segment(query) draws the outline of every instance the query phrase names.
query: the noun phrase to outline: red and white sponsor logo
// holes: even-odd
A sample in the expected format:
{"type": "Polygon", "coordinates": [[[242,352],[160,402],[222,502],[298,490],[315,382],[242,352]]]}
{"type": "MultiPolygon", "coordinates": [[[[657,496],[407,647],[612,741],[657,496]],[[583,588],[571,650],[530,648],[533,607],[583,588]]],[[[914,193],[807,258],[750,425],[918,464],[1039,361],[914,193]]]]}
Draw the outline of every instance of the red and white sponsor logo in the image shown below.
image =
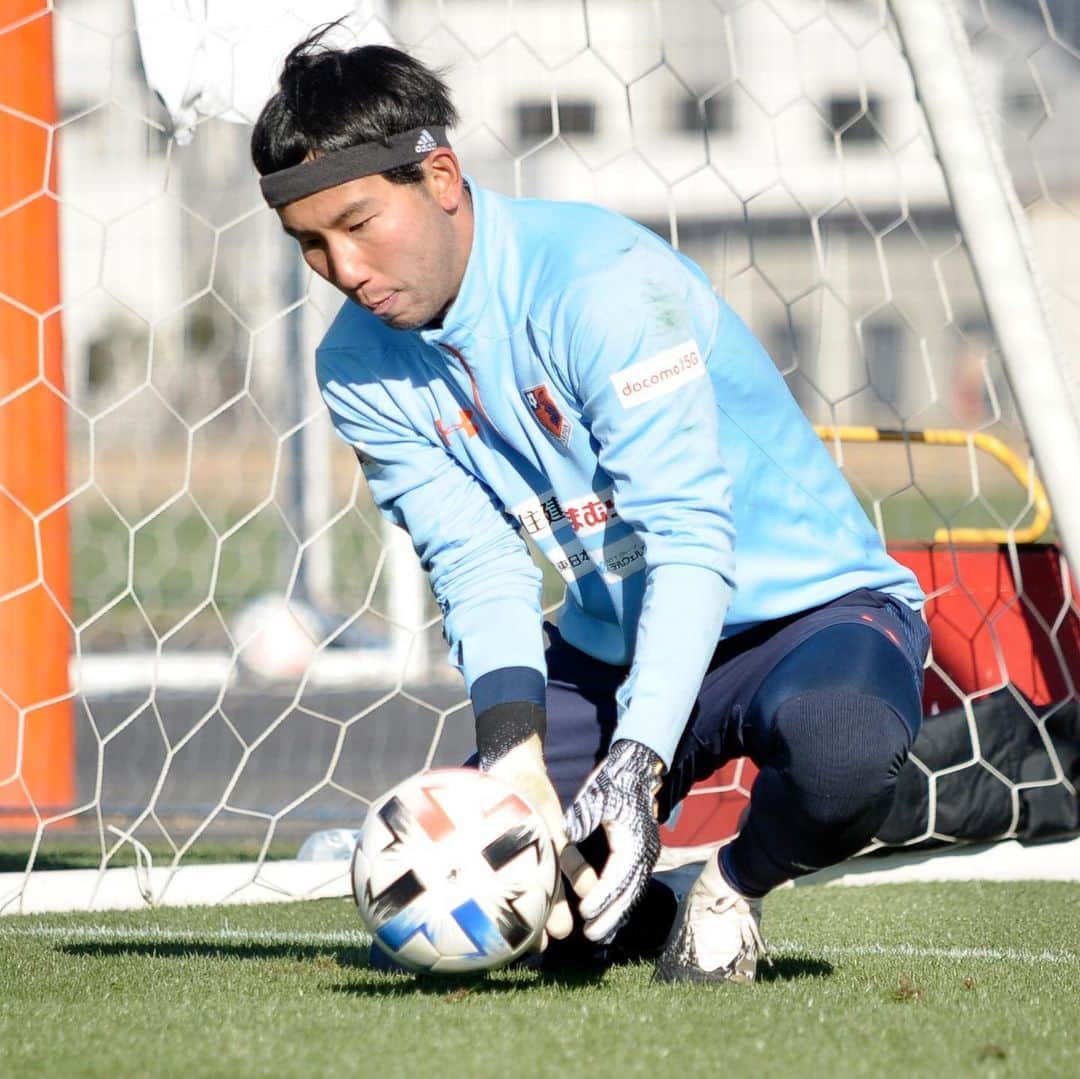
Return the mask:
{"type": "Polygon", "coordinates": [[[576,534],[586,536],[605,530],[610,524],[621,520],[615,506],[611,488],[566,502],[563,507],[567,521],[576,534]]]}
{"type": "Polygon", "coordinates": [[[566,524],[577,535],[587,536],[606,529],[610,524],[621,520],[615,507],[612,489],[597,491],[561,503],[551,490],[511,509],[512,514],[517,517],[526,533],[535,539],[551,534],[552,528],[566,524]]]}
{"type": "Polygon", "coordinates": [[[696,342],[688,340],[657,353],[612,375],[610,380],[622,407],[629,409],[673,392],[690,382],[706,376],[707,370],[696,342]]]}
{"type": "Polygon", "coordinates": [[[603,532],[611,523],[621,521],[615,509],[611,490],[607,489],[561,503],[550,490],[512,509],[526,534],[535,541],[544,555],[568,584],[598,570],[606,580],[622,579],[645,568],[643,543],[633,532],[595,548],[587,548],[579,538],[603,532]],[[554,537],[557,528],[564,529],[558,540],[554,537]]]}

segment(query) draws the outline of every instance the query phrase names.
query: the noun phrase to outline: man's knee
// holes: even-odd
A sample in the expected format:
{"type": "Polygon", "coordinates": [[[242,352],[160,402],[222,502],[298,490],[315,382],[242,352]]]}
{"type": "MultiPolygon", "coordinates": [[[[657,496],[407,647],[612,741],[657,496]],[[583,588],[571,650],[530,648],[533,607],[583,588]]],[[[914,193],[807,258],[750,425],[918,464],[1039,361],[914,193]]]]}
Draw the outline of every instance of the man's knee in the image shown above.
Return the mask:
{"type": "Polygon", "coordinates": [[[777,708],[767,766],[775,769],[787,782],[804,819],[826,828],[858,824],[871,833],[882,821],[892,804],[897,776],[911,745],[910,728],[891,705],[878,697],[848,690],[813,690],[788,699],[777,708]]]}

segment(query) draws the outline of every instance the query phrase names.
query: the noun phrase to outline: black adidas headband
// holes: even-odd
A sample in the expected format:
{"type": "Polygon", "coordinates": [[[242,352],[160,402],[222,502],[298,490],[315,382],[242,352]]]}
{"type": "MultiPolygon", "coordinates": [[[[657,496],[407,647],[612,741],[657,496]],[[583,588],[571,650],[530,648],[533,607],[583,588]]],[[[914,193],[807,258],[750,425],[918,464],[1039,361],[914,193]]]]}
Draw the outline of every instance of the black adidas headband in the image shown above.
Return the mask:
{"type": "Polygon", "coordinates": [[[436,125],[415,129],[389,137],[385,143],[373,142],[359,144],[318,156],[299,164],[263,176],[260,180],[261,191],[268,205],[275,209],[318,192],[361,177],[380,173],[399,166],[419,162],[438,147],[449,147],[445,127],[436,125]]]}

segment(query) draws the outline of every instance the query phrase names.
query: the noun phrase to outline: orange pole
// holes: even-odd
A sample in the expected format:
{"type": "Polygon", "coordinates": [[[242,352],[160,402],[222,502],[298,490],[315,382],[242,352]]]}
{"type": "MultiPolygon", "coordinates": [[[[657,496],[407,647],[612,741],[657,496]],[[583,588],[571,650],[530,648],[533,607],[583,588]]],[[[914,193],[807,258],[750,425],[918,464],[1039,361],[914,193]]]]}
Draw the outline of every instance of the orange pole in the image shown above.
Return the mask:
{"type": "Polygon", "coordinates": [[[24,830],[36,826],[38,813],[45,818],[71,808],[75,797],[75,744],[68,675],[71,630],[67,615],[70,604],[69,536],[66,509],[60,504],[66,492],[66,449],[60,320],[59,244],[54,127],[56,122],[51,17],[40,0],[0,0],[0,573],[0,831],[24,830]]]}

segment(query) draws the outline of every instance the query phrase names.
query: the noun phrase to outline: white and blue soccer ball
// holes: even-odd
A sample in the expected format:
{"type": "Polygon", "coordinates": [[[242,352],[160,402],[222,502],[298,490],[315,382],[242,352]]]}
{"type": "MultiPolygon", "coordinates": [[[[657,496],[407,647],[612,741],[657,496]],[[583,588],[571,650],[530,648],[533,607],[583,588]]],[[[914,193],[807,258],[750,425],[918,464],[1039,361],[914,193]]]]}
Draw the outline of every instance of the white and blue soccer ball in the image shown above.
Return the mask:
{"type": "Polygon", "coordinates": [[[380,948],[404,966],[415,971],[455,973],[480,971],[501,966],[526,952],[536,942],[546,922],[556,892],[558,864],[550,834],[538,812],[501,780],[473,768],[434,769],[411,777],[387,793],[370,808],[351,862],[353,891],[361,918],[380,948]]]}

